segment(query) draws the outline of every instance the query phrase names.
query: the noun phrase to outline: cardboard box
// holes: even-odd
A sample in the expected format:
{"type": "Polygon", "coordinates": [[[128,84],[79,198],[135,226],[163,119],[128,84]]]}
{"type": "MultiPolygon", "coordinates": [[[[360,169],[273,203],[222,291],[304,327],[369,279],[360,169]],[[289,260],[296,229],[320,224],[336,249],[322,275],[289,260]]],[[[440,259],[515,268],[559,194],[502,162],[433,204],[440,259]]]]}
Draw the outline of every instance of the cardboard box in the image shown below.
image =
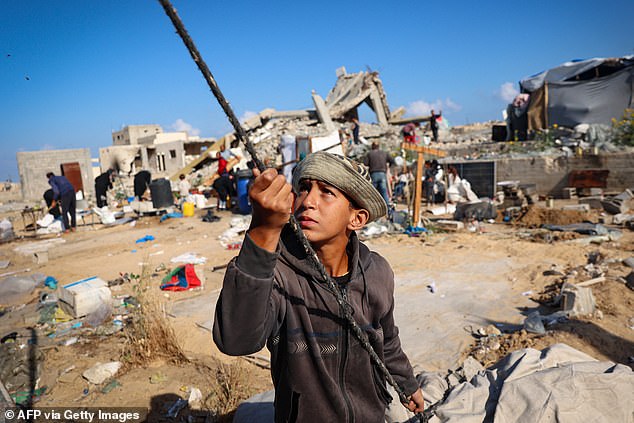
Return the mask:
{"type": "Polygon", "coordinates": [[[64,311],[76,318],[85,316],[98,309],[101,304],[105,302],[110,305],[112,301],[112,295],[106,281],[95,276],[67,284],[58,288],[58,297],[60,300],[60,305],[64,311]]]}

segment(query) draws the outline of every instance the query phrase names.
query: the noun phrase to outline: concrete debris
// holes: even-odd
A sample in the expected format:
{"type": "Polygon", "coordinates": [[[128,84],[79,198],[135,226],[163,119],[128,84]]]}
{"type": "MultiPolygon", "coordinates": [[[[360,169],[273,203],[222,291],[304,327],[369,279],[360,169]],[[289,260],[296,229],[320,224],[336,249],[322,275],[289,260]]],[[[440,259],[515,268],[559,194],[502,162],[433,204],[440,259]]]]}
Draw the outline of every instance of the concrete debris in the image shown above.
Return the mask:
{"type": "Polygon", "coordinates": [[[86,379],[93,384],[98,385],[102,383],[115,375],[121,367],[122,363],[118,361],[106,363],[98,363],[92,367],[83,372],[82,376],[86,379]]]}
{"type": "Polygon", "coordinates": [[[563,283],[561,291],[563,311],[568,313],[569,317],[585,316],[592,315],[596,309],[596,303],[591,288],[580,287],[569,283],[563,283]]]}
{"type": "Polygon", "coordinates": [[[616,196],[611,197],[607,198],[601,202],[605,211],[613,215],[620,214],[627,212],[629,209],[628,201],[634,196],[632,192],[627,188],[624,192],[616,196]]]}
{"type": "Polygon", "coordinates": [[[540,314],[537,310],[528,315],[524,322],[523,327],[527,332],[535,333],[542,335],[546,333],[540,314]]]}

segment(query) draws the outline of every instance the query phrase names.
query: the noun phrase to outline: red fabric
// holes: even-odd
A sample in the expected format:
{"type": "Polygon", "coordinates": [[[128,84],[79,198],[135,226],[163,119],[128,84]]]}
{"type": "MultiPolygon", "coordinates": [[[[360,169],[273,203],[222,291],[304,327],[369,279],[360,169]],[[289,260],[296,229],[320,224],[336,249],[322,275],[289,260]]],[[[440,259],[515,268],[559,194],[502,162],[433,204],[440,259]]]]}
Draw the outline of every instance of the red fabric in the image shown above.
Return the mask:
{"type": "Polygon", "coordinates": [[[222,175],[227,172],[227,160],[222,157],[220,157],[218,161],[218,174],[221,175],[222,175]]]}
{"type": "Polygon", "coordinates": [[[182,291],[192,289],[201,286],[201,282],[195,272],[194,264],[187,263],[184,267],[185,279],[187,283],[187,286],[182,286],[179,276],[181,274],[180,270],[177,274],[173,275],[170,282],[174,285],[164,284],[161,287],[162,290],[171,291],[182,291]]]}

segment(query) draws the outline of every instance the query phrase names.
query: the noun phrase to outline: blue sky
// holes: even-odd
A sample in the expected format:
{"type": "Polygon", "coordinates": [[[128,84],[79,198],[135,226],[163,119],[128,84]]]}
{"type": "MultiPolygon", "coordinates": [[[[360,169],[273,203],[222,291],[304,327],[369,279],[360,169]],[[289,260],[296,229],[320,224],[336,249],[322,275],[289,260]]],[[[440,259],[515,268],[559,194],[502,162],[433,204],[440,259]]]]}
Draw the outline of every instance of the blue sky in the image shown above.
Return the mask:
{"type": "MultiPolygon", "coordinates": [[[[405,106],[412,115],[425,113],[432,107],[441,110],[452,125],[502,118],[501,112],[520,79],[573,59],[634,55],[634,1],[499,1],[398,2],[376,1],[232,1],[172,0],[188,31],[238,117],[270,107],[278,110],[312,108],[311,89],[325,97],[336,80],[335,69],[343,65],[351,73],[371,68],[380,72],[391,108],[405,106]]],[[[98,148],[111,145],[111,132],[129,124],[160,124],[166,131],[184,129],[202,136],[221,136],[231,127],[157,0],[74,1],[3,0],[0,16],[0,180],[17,178],[16,151],[91,147],[92,157],[98,157],[98,148]]]]}

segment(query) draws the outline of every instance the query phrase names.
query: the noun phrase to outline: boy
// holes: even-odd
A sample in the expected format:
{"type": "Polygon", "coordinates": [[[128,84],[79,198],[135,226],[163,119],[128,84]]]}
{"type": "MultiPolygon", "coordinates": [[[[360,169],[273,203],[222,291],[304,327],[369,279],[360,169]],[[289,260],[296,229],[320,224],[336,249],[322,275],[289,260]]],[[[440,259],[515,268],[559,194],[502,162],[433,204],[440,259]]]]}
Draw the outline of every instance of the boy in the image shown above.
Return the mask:
{"type": "Polygon", "coordinates": [[[275,388],[275,421],[364,422],[383,422],[389,398],[385,381],[349,328],[333,295],[319,277],[287,223],[292,209],[304,233],[331,278],[337,283],[350,306],[356,323],[365,331],[372,346],[410,400],[408,408],[416,413],[423,410],[423,397],[410,364],[401,347],[393,317],[393,273],[388,263],[357,240],[356,231],[387,212],[385,201],[372,185],[366,168],[343,157],[323,152],[318,152],[307,156],[295,169],[291,186],[273,169],[258,173],[249,194],[253,205],[253,219],[239,255],[228,267],[216,309],[213,337],[220,350],[230,355],[244,355],[259,351],[265,344],[271,353],[272,377],[275,388]]]}

